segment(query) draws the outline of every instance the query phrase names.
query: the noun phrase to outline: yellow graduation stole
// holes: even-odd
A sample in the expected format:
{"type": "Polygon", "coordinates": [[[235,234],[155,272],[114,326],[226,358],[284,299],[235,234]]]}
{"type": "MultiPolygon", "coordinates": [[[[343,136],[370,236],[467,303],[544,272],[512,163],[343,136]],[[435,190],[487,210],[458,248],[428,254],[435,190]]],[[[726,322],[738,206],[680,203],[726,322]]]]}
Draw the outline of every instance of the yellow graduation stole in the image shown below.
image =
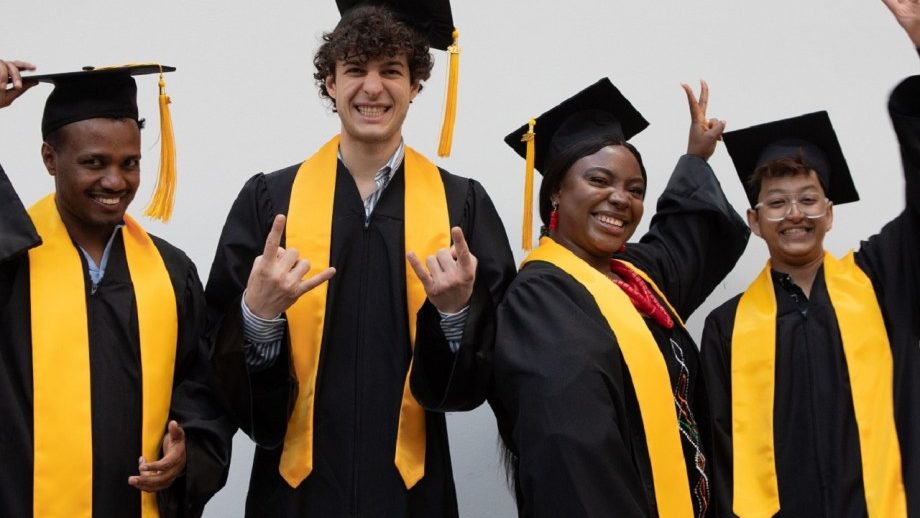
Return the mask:
{"type": "MultiPolygon", "coordinates": [[[[538,247],[524,259],[522,266],[532,261],[545,261],[562,269],[587,289],[598,305],[617,341],[631,376],[640,410],[652,471],[658,514],[670,518],[692,518],[694,513],[670,379],[664,358],[644,320],[625,293],[605,275],[550,238],[542,237],[538,247]]],[[[665,297],[647,275],[633,265],[623,262],[643,278],[670,307],[665,297]]]]}
{"type": "MultiPolygon", "coordinates": [[[[824,258],[824,274],[828,291],[839,325],[848,371],[859,438],[863,479],[868,515],[873,518],[894,518],[906,516],[906,500],[901,471],[901,459],[894,419],[892,357],[885,324],[870,280],[855,262],[851,252],[839,261],[827,252],[824,258]]],[[[733,329],[731,362],[734,487],[733,512],[741,518],[770,517],[780,510],[775,461],[773,431],[776,325],[777,309],[769,263],[740,298],[733,329]]]]}
{"type": "MultiPolygon", "coordinates": [[[[43,241],[42,245],[29,251],[34,409],[34,466],[33,515],[43,517],[92,517],[92,422],[89,347],[85,282],[81,258],[60,217],[52,193],[29,209],[30,216],[43,241]]],[[[142,376],[142,454],[148,459],[157,459],[166,426],[171,398],[178,328],[175,294],[162,258],[149,236],[130,216],[126,215],[123,239],[137,304],[142,376]]],[[[158,517],[155,493],[141,493],[142,518],[158,517]]]]}
{"type": "MultiPolygon", "coordinates": [[[[303,295],[287,311],[292,358],[299,388],[292,414],[288,422],[279,469],[281,475],[291,487],[297,487],[312,472],[314,405],[318,364],[323,334],[328,283],[323,283],[303,295]]],[[[300,166],[292,187],[286,230],[286,246],[299,250],[301,255],[311,261],[310,276],[329,267],[333,208],[339,139],[337,135],[300,166]]],[[[404,159],[405,189],[404,243],[406,251],[414,251],[422,259],[450,246],[450,227],[445,190],[437,166],[407,146],[404,159]]],[[[425,412],[412,395],[409,386],[411,359],[405,382],[401,405],[394,462],[407,488],[411,488],[424,476],[425,458],[425,412]]],[[[406,262],[407,306],[410,342],[413,349],[416,332],[416,315],[427,297],[421,283],[406,262]]]]}

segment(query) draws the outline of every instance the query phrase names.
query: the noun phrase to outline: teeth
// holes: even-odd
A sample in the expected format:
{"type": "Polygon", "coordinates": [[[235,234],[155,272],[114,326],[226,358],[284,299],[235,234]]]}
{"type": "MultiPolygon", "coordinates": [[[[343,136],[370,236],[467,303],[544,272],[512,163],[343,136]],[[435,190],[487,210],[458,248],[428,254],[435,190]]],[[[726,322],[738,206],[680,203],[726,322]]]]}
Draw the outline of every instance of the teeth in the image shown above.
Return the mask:
{"type": "Polygon", "coordinates": [[[616,218],[610,216],[604,215],[596,215],[597,219],[604,224],[608,224],[616,226],[622,228],[625,224],[625,222],[616,218]]]}
{"type": "Polygon", "coordinates": [[[95,197],[94,199],[98,202],[107,205],[115,205],[119,203],[120,199],[121,198],[111,198],[95,197]]]}
{"type": "Polygon", "coordinates": [[[370,117],[375,117],[383,115],[386,111],[386,107],[377,107],[359,106],[358,110],[362,115],[370,117]]]}
{"type": "Polygon", "coordinates": [[[808,232],[808,230],[803,228],[791,228],[782,231],[782,234],[787,235],[796,235],[803,234],[808,232]]]}

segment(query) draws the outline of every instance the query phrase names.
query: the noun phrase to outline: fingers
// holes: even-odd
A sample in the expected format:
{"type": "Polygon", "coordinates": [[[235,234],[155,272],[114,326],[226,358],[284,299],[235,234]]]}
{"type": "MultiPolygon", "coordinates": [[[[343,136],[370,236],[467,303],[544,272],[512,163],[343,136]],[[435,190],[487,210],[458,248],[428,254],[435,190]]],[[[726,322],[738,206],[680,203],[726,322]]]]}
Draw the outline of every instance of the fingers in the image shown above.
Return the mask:
{"type": "Polygon", "coordinates": [[[430,292],[432,284],[432,279],[431,275],[424,265],[420,261],[415,253],[411,251],[407,253],[407,259],[416,275],[419,279],[426,291],[426,293],[430,292]]]}
{"type": "Polygon", "coordinates": [[[692,89],[688,84],[682,83],[681,86],[685,92],[687,98],[692,122],[696,122],[702,118],[702,115],[700,113],[700,108],[698,102],[692,89]]]}
{"type": "Polygon", "coordinates": [[[465,239],[462,229],[459,227],[453,227],[451,230],[451,235],[453,243],[454,243],[452,247],[453,255],[456,259],[459,267],[464,270],[468,270],[472,267],[475,268],[475,263],[474,258],[465,239]]]}
{"type": "Polygon", "coordinates": [[[706,114],[708,106],[709,94],[709,87],[707,81],[700,79],[701,93],[699,98],[699,102],[700,114],[701,118],[705,119],[706,114]]]}
{"type": "Polygon", "coordinates": [[[262,257],[269,258],[275,258],[277,250],[280,245],[281,237],[284,230],[286,219],[284,215],[278,214],[273,221],[272,227],[266,239],[262,257]]]}
{"type": "Polygon", "coordinates": [[[726,125],[726,121],[713,118],[708,121],[709,129],[705,133],[705,135],[711,138],[718,140],[722,140],[722,133],[724,132],[726,125]]]}
{"type": "MultiPolygon", "coordinates": [[[[35,70],[35,66],[30,63],[18,60],[10,61],[4,61],[0,60],[0,84],[5,90],[7,83],[12,82],[14,89],[22,89],[23,85],[20,71],[27,70],[35,70]]],[[[27,88],[33,85],[29,84],[27,88]]]]}
{"type": "Polygon", "coordinates": [[[178,425],[177,421],[171,420],[168,425],[168,436],[170,440],[174,443],[184,441],[184,431],[181,426],[178,425]]]}
{"type": "MultiPolygon", "coordinates": [[[[330,280],[335,275],[336,271],[334,267],[329,267],[318,274],[302,281],[299,286],[297,296],[298,298],[305,293],[313,289],[321,284],[330,280]]],[[[308,266],[309,268],[309,262],[307,262],[308,266]]]]}

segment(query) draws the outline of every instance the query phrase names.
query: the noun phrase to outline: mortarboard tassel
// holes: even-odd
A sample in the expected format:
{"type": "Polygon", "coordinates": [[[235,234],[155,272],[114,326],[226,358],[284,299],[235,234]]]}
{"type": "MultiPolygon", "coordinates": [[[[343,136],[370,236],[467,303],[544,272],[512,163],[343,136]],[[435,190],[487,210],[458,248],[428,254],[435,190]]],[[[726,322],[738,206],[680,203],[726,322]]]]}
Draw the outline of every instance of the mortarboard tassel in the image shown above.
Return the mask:
{"type": "Polygon", "coordinates": [[[447,88],[445,106],[445,111],[438,150],[439,157],[450,157],[456,113],[459,69],[459,60],[460,48],[458,44],[459,35],[459,31],[455,28],[452,35],[453,39],[453,43],[447,49],[449,57],[447,88]]]}
{"type": "Polygon", "coordinates": [[[526,142],[526,155],[525,176],[523,217],[522,236],[522,248],[526,251],[532,250],[532,234],[533,194],[535,151],[535,136],[534,127],[536,123],[536,119],[530,119],[528,123],[528,130],[523,136],[521,141],[526,142]]]}
{"type": "Polygon", "coordinates": [[[170,100],[165,91],[165,81],[161,72],[159,82],[159,97],[161,141],[161,148],[159,174],[153,196],[144,213],[148,217],[166,222],[171,218],[174,202],[176,182],[175,146],[171,116],[169,108],[170,100]]]}

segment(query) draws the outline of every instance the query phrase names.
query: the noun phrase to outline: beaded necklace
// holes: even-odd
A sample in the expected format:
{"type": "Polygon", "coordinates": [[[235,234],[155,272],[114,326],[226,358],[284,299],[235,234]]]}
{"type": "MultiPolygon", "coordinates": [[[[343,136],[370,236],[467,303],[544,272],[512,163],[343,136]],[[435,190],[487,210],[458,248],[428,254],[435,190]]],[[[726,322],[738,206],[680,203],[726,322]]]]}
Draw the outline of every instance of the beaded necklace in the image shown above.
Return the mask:
{"type": "Polygon", "coordinates": [[[610,271],[618,275],[621,279],[614,278],[611,280],[625,292],[636,309],[642,314],[648,316],[664,328],[669,330],[673,328],[673,321],[661,304],[651,292],[643,280],[633,271],[628,267],[615,259],[610,259],[610,271]]]}

